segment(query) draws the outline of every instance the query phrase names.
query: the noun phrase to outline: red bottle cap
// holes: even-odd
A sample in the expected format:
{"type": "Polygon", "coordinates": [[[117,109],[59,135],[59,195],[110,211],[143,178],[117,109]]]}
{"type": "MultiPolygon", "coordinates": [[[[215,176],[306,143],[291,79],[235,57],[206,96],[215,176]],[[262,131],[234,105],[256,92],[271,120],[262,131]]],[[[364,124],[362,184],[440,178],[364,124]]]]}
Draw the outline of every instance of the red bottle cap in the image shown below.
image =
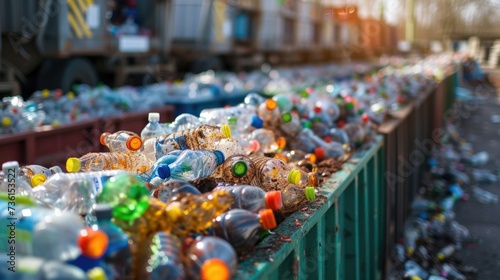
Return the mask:
{"type": "Polygon", "coordinates": [[[201,279],[206,280],[229,280],[230,278],[230,273],[229,269],[227,265],[223,260],[215,258],[205,261],[202,266],[200,271],[201,275],[201,279]]]}
{"type": "Polygon", "coordinates": [[[90,258],[98,259],[104,254],[107,249],[108,245],[108,237],[103,231],[99,230],[95,230],[91,228],[88,228],[81,230],[80,235],[78,238],[78,246],[80,247],[82,254],[90,258]]]}
{"type": "Polygon", "coordinates": [[[265,196],[266,206],[268,208],[273,210],[277,210],[282,208],[282,199],[281,192],[279,191],[268,191],[265,196]]]}
{"type": "Polygon", "coordinates": [[[332,142],[332,138],[330,136],[326,136],[325,138],[324,136],[324,141],[328,143],[332,142]]]}
{"type": "Polygon", "coordinates": [[[106,146],[105,139],[106,136],[110,134],[109,132],[103,132],[100,137],[100,143],[104,146],[106,146]]]}
{"type": "Polygon", "coordinates": [[[341,120],[337,122],[337,126],[340,128],[342,128],[345,124],[346,123],[342,120],[341,120]]]}
{"type": "Polygon", "coordinates": [[[276,228],[277,225],[273,211],[274,210],[269,209],[265,209],[260,211],[259,212],[260,220],[262,225],[265,230],[268,230],[276,228]]]}
{"type": "Polygon", "coordinates": [[[254,152],[259,150],[260,149],[260,145],[258,141],[254,139],[253,139],[249,141],[249,147],[250,151],[254,152]]]}
{"type": "Polygon", "coordinates": [[[324,159],[325,157],[325,152],[324,148],[320,147],[314,149],[314,154],[315,154],[318,161],[320,161],[324,159]]]}
{"type": "Polygon", "coordinates": [[[314,112],[317,113],[321,113],[322,112],[322,108],[318,106],[315,106],[314,108],[314,112]]]}
{"type": "Polygon", "coordinates": [[[127,139],[126,144],[127,149],[132,150],[130,151],[135,151],[139,150],[142,146],[143,143],[141,138],[137,136],[132,136],[127,139]]]}

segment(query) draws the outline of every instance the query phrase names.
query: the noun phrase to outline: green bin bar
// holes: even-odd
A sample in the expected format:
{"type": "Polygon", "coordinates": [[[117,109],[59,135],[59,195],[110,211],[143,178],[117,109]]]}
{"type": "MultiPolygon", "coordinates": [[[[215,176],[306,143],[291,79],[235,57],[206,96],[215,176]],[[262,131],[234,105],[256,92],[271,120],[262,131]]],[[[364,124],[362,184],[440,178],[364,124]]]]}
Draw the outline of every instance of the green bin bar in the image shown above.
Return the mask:
{"type": "Polygon", "coordinates": [[[383,175],[385,167],[382,136],[377,136],[374,145],[369,149],[355,153],[339,172],[335,173],[318,191],[327,198],[314,212],[303,209],[294,213],[278,226],[274,233],[264,238],[254,253],[240,263],[238,272],[235,279],[364,279],[381,279],[383,265],[381,256],[384,245],[385,228],[384,223],[385,188],[383,175]]]}

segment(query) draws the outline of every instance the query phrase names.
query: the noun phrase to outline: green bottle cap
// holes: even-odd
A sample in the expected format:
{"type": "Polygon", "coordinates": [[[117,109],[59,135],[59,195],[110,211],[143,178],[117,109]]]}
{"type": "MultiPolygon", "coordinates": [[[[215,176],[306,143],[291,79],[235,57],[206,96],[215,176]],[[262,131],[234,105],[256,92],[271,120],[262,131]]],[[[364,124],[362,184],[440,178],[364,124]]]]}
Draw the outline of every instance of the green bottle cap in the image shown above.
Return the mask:
{"type": "Polygon", "coordinates": [[[228,124],[232,125],[236,125],[237,123],[237,118],[234,116],[229,116],[227,119],[228,124]]]}
{"type": "Polygon", "coordinates": [[[316,196],[314,187],[310,186],[309,186],[305,188],[305,195],[306,199],[310,201],[315,200],[316,196]]]}
{"type": "Polygon", "coordinates": [[[300,181],[301,176],[300,171],[296,169],[293,169],[289,172],[288,177],[288,182],[295,185],[298,185],[300,181]]]}
{"type": "Polygon", "coordinates": [[[287,123],[291,121],[292,120],[292,116],[291,113],[287,112],[283,114],[282,114],[281,118],[283,122],[287,123]]]}
{"type": "Polygon", "coordinates": [[[248,169],[248,168],[247,164],[243,161],[239,161],[235,163],[232,168],[232,174],[237,177],[241,177],[245,175],[247,173],[248,169]]]}

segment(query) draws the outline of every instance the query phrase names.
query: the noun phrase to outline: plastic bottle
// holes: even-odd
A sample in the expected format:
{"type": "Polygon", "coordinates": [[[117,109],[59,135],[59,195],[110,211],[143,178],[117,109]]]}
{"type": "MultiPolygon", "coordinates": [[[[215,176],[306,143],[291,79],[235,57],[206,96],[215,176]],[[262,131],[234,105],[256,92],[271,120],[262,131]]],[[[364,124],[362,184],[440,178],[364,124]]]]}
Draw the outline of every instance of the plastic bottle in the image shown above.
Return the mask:
{"type": "Polygon", "coordinates": [[[153,164],[146,156],[140,153],[107,152],[100,153],[88,153],[79,158],[73,157],[69,158],[66,162],[66,170],[71,173],[80,172],[87,172],[107,170],[122,170],[137,174],[140,174],[145,172],[151,168],[153,164]]]}
{"type": "Polygon", "coordinates": [[[451,221],[447,230],[448,230],[448,234],[451,239],[458,249],[461,249],[463,244],[467,239],[469,236],[469,230],[464,226],[460,224],[456,221],[451,221]]]}
{"type": "Polygon", "coordinates": [[[159,169],[163,169],[163,166],[167,166],[172,163],[176,161],[182,153],[184,151],[180,150],[175,150],[159,158],[150,169],[143,173],[139,174],[139,175],[144,181],[149,182],[155,178],[159,178],[159,173],[158,175],[159,169]]]}
{"type": "Polygon", "coordinates": [[[470,157],[469,162],[474,166],[481,166],[487,163],[489,159],[489,155],[487,152],[483,151],[478,153],[477,153],[470,157]]]}
{"type": "Polygon", "coordinates": [[[215,190],[219,190],[220,189],[225,190],[231,194],[232,200],[231,209],[242,209],[257,213],[261,210],[268,208],[268,209],[277,210],[282,207],[282,197],[280,191],[272,191],[266,192],[260,188],[256,186],[246,185],[239,185],[233,186],[216,187],[215,190]]]}
{"type": "Polygon", "coordinates": [[[491,171],[482,169],[474,169],[472,172],[474,179],[476,183],[489,184],[494,183],[498,181],[498,179],[497,175],[493,174],[491,171]]]}
{"type": "Polygon", "coordinates": [[[468,279],[454,267],[452,265],[445,263],[442,266],[442,274],[445,274],[447,279],[459,280],[463,280],[468,279]]]}
{"type": "Polygon", "coordinates": [[[21,195],[28,196],[32,193],[32,189],[29,183],[25,181],[23,177],[20,176],[20,167],[18,161],[9,161],[2,164],[3,178],[0,184],[0,192],[8,193],[10,195],[15,194],[16,196],[21,195]]]}
{"type": "Polygon", "coordinates": [[[403,232],[404,230],[404,243],[406,252],[410,257],[414,253],[417,247],[416,244],[418,239],[426,237],[427,233],[426,224],[425,220],[417,217],[409,219],[405,222],[403,232]]]}
{"type": "Polygon", "coordinates": [[[455,253],[456,249],[456,248],[453,244],[449,244],[451,245],[446,246],[439,251],[437,255],[437,259],[440,261],[443,261],[448,258],[455,253]]]}
{"type": "Polygon", "coordinates": [[[32,196],[50,206],[63,211],[69,211],[84,215],[89,214],[95,202],[96,195],[102,190],[104,184],[112,177],[125,172],[123,171],[103,171],[101,172],[93,172],[69,174],[70,173],[59,173],[54,175],[41,185],[34,189],[32,196]]]}
{"type": "Polygon", "coordinates": [[[104,146],[108,147],[111,152],[122,152],[137,151],[142,148],[143,140],[136,133],[129,131],[120,131],[113,133],[105,132],[101,134],[100,139],[100,143],[104,146]]]}
{"type": "MultiPolygon", "coordinates": [[[[320,161],[326,158],[338,158],[344,155],[344,149],[342,144],[335,142],[331,142],[327,143],[316,135],[308,128],[304,128],[300,133],[305,140],[305,141],[309,141],[315,145],[314,152],[318,160],[320,161]]],[[[304,152],[309,152],[308,150],[304,152]]]]}
{"type": "Polygon", "coordinates": [[[498,196],[494,194],[476,186],[474,187],[473,188],[473,193],[477,201],[478,201],[483,204],[496,204],[498,201],[498,196]]]}
{"type": "Polygon", "coordinates": [[[219,165],[214,172],[210,177],[230,183],[239,184],[250,184],[253,182],[256,175],[256,168],[253,162],[248,156],[244,155],[233,155],[225,160],[223,164],[219,165]]]}
{"type": "Polygon", "coordinates": [[[181,242],[179,238],[174,235],[163,232],[159,232],[153,237],[153,241],[151,246],[152,254],[148,261],[148,266],[146,269],[149,273],[149,280],[162,280],[164,279],[181,280],[185,279],[185,273],[182,261],[181,260],[181,242]]]}
{"type": "Polygon", "coordinates": [[[158,178],[150,183],[154,185],[154,189],[151,192],[151,196],[156,198],[166,203],[171,199],[178,196],[182,196],[188,193],[196,195],[201,195],[201,193],[196,187],[191,184],[187,182],[182,180],[172,179],[165,182],[158,178]]]}
{"type": "Polygon", "coordinates": [[[263,120],[259,118],[256,114],[254,110],[243,107],[238,106],[234,107],[220,108],[209,109],[205,109],[200,112],[200,118],[203,123],[211,125],[222,125],[229,124],[230,121],[237,123],[232,123],[233,126],[237,128],[237,130],[231,130],[234,134],[241,133],[247,133],[254,129],[261,128],[263,124],[263,120]]]}
{"type": "Polygon", "coordinates": [[[202,125],[202,123],[199,119],[199,118],[194,115],[186,113],[185,113],[178,115],[175,119],[170,125],[169,123],[169,128],[172,129],[170,133],[177,132],[189,129],[193,129],[198,127],[202,125]]]}
{"type": "Polygon", "coordinates": [[[287,112],[282,114],[280,119],[279,126],[281,132],[288,137],[292,138],[297,136],[300,132],[302,128],[302,123],[301,125],[300,119],[297,114],[287,112]]]}
{"type": "Polygon", "coordinates": [[[312,187],[300,188],[293,185],[289,185],[283,189],[282,188],[281,194],[282,198],[282,202],[283,208],[282,206],[281,212],[288,213],[294,212],[294,211],[298,210],[302,203],[306,201],[310,201],[316,199],[315,189],[312,187]]]}
{"type": "MultiPolygon", "coordinates": [[[[5,230],[0,232],[0,236],[1,240],[15,239],[15,254],[18,256],[33,256],[43,258],[47,260],[66,261],[74,259],[81,254],[91,257],[101,256],[107,246],[107,236],[101,231],[95,231],[89,228],[88,231],[84,231],[85,225],[79,216],[70,212],[62,212],[35,206],[17,204],[14,210],[8,206],[8,202],[0,199],[0,215],[1,219],[0,224],[5,230]],[[14,222],[15,224],[14,228],[11,227],[14,222]]],[[[11,247],[14,243],[3,242],[0,245],[0,251],[7,253],[11,252],[11,247]]]]}
{"type": "Polygon", "coordinates": [[[155,112],[150,112],[148,115],[148,124],[145,126],[141,132],[140,137],[144,143],[148,140],[148,139],[165,135],[165,130],[159,122],[160,120],[160,114],[155,112]]]}
{"type": "Polygon", "coordinates": [[[57,173],[63,173],[62,169],[58,166],[55,166],[48,168],[38,165],[27,165],[20,168],[20,176],[23,176],[26,181],[29,182],[32,188],[36,187],[44,183],[48,178],[57,173]]]}
{"type": "Polygon", "coordinates": [[[187,248],[185,255],[185,263],[186,271],[191,279],[220,280],[229,280],[237,273],[238,260],[236,252],[228,242],[220,238],[213,236],[200,236],[187,248]]]}
{"type": "Polygon", "coordinates": [[[419,200],[414,200],[411,206],[412,211],[416,213],[423,212],[435,212],[440,210],[439,205],[434,202],[424,199],[417,199],[419,200]]]}
{"type": "Polygon", "coordinates": [[[216,218],[212,226],[213,234],[226,240],[231,244],[238,254],[251,249],[255,246],[259,239],[261,233],[267,230],[273,229],[277,226],[273,211],[270,209],[265,209],[256,214],[246,210],[238,209],[232,209],[222,214],[216,218]]]}
{"type": "Polygon", "coordinates": [[[407,261],[405,264],[405,276],[416,276],[421,278],[422,279],[428,279],[426,278],[430,275],[429,274],[426,270],[416,263],[412,261],[407,261]]]}
{"type": "Polygon", "coordinates": [[[281,116],[280,109],[279,111],[278,104],[273,99],[269,98],[270,99],[267,99],[265,103],[260,104],[257,110],[257,114],[259,118],[263,120],[264,124],[263,127],[266,128],[270,128],[274,126],[277,122],[281,116]]]}
{"type": "MultiPolygon", "coordinates": [[[[52,280],[66,280],[70,279],[75,280],[100,280],[103,278],[92,278],[82,270],[75,266],[61,262],[36,257],[26,256],[17,256],[15,261],[12,262],[15,264],[15,272],[9,271],[6,267],[0,271],[0,279],[7,280],[33,280],[37,279],[52,280]]],[[[2,264],[9,263],[9,256],[2,254],[0,257],[0,261],[2,264]]]]}
{"type": "Polygon", "coordinates": [[[259,144],[259,149],[255,152],[260,153],[273,153],[280,149],[283,149],[286,145],[286,139],[283,137],[276,137],[273,131],[266,129],[261,128],[255,130],[249,135],[249,139],[256,140],[259,144]]]}
{"type": "Polygon", "coordinates": [[[144,148],[143,152],[149,160],[155,161],[160,157],[174,150],[182,150],[189,149],[198,150],[202,149],[213,150],[217,149],[216,146],[219,140],[231,137],[231,130],[227,124],[220,127],[207,125],[202,125],[198,127],[177,132],[159,137],[148,139],[144,144],[144,148]]]}
{"type": "Polygon", "coordinates": [[[213,151],[203,150],[184,150],[173,163],[166,165],[159,165],[157,171],[160,178],[164,180],[172,178],[175,179],[190,181],[207,177],[211,175],[219,165],[223,163],[225,159],[223,153],[217,150],[213,151]]]}
{"type": "Polygon", "coordinates": [[[315,180],[314,173],[307,173],[299,169],[293,169],[282,160],[275,158],[253,156],[249,156],[250,159],[255,167],[256,175],[251,185],[257,185],[267,191],[272,190],[280,190],[290,183],[304,188],[310,186],[317,186],[318,182],[315,180]]]}
{"type": "Polygon", "coordinates": [[[131,265],[131,255],[128,236],[124,233],[122,229],[113,223],[111,220],[113,216],[113,210],[108,204],[96,204],[92,210],[92,214],[95,218],[95,223],[92,227],[103,231],[108,237],[108,247],[104,254],[104,262],[105,262],[108,274],[110,280],[119,278],[126,275],[130,275],[131,265]]]}

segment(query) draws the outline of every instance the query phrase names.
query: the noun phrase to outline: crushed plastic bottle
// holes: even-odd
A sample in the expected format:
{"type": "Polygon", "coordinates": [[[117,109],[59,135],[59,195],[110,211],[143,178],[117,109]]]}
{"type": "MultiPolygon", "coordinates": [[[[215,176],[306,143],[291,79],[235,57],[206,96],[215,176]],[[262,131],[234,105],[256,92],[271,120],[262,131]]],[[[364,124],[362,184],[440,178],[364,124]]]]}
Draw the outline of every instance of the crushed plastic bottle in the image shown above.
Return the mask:
{"type": "Polygon", "coordinates": [[[178,115],[173,122],[168,125],[168,126],[171,131],[170,133],[177,132],[185,130],[192,129],[196,128],[202,125],[202,123],[199,119],[199,118],[194,115],[187,113],[183,113],[179,115],[178,115]]]}
{"type": "Polygon", "coordinates": [[[159,177],[159,172],[164,172],[164,170],[160,170],[176,161],[183,152],[182,150],[175,150],[159,158],[150,169],[143,173],[139,174],[139,175],[145,182],[149,182],[150,183],[153,179],[158,178],[163,179],[159,177]]]}
{"type": "Polygon", "coordinates": [[[155,188],[151,191],[151,196],[156,198],[166,203],[171,199],[175,198],[178,196],[182,196],[189,193],[196,195],[201,195],[201,193],[196,187],[191,184],[187,182],[182,180],[172,179],[165,182],[158,178],[150,182],[155,188]]]}
{"type": "Polygon", "coordinates": [[[149,272],[148,279],[155,280],[169,279],[176,280],[181,280],[185,279],[185,273],[183,264],[181,260],[181,240],[174,235],[163,232],[159,232],[153,237],[153,241],[151,246],[152,254],[148,262],[148,266],[145,270],[149,272]]]}
{"type": "Polygon", "coordinates": [[[489,159],[489,155],[487,152],[483,151],[478,153],[477,153],[470,157],[469,161],[471,165],[476,167],[481,166],[487,163],[489,159]]]}
{"type": "Polygon", "coordinates": [[[107,180],[114,176],[126,172],[117,170],[118,171],[108,171],[94,172],[76,173],[72,174],[68,173],[59,173],[54,175],[42,184],[33,190],[32,197],[62,211],[70,211],[81,215],[85,215],[89,213],[94,205],[96,196],[102,189],[107,180]]]}
{"type": "Polygon", "coordinates": [[[203,150],[185,150],[180,153],[175,161],[167,165],[159,165],[157,171],[160,178],[164,180],[172,178],[181,180],[190,181],[207,177],[211,175],[219,165],[223,163],[225,159],[223,153],[217,150],[213,151],[203,150]]]}
{"type": "Polygon", "coordinates": [[[20,176],[20,167],[18,161],[9,161],[2,164],[3,177],[0,183],[0,192],[11,194],[19,195],[28,196],[32,193],[32,189],[29,183],[25,181],[23,177],[20,176]]]}
{"type": "Polygon", "coordinates": [[[142,140],[144,142],[151,138],[158,137],[166,134],[166,132],[162,125],[159,123],[160,119],[160,114],[155,112],[150,112],[148,115],[148,124],[143,128],[141,132],[140,137],[142,140]]]}
{"type": "Polygon", "coordinates": [[[449,264],[446,263],[442,265],[442,276],[444,276],[448,279],[459,280],[463,280],[467,279],[463,274],[459,272],[456,268],[449,264]]]}
{"type": "Polygon", "coordinates": [[[213,234],[228,241],[239,254],[247,250],[251,250],[255,246],[259,239],[261,233],[267,230],[273,229],[277,226],[274,214],[271,209],[265,209],[256,214],[246,210],[240,209],[232,209],[222,214],[216,218],[212,226],[213,234]]]}
{"type": "Polygon", "coordinates": [[[230,280],[236,273],[238,264],[237,259],[237,254],[231,245],[223,239],[213,236],[201,236],[196,238],[186,251],[185,263],[186,271],[190,278],[195,279],[218,280],[230,280]]]}
{"type": "Polygon", "coordinates": [[[151,168],[153,164],[146,156],[140,153],[108,152],[103,152],[101,153],[88,153],[79,158],[71,157],[66,161],[66,170],[71,173],[79,172],[89,172],[107,170],[123,170],[137,174],[140,174],[145,172],[151,168]]]}
{"type": "Polygon", "coordinates": [[[489,184],[496,183],[498,180],[498,176],[494,174],[491,171],[483,169],[474,169],[472,172],[475,182],[481,184],[489,184]]]}
{"type": "Polygon", "coordinates": [[[20,174],[28,183],[29,181],[32,188],[36,187],[44,183],[48,178],[57,173],[63,173],[62,169],[58,166],[55,166],[48,168],[38,165],[27,165],[20,168],[20,174]]]}
{"type": "Polygon", "coordinates": [[[238,185],[234,186],[220,186],[215,188],[215,190],[221,189],[226,191],[230,193],[232,198],[232,202],[231,209],[242,209],[257,213],[261,210],[268,208],[273,210],[277,210],[282,208],[282,197],[280,191],[272,191],[266,192],[260,188],[256,186],[246,185],[238,185]]]}
{"type": "Polygon", "coordinates": [[[316,199],[316,195],[314,187],[310,187],[302,188],[290,184],[281,190],[282,202],[283,207],[279,210],[284,213],[290,213],[295,211],[299,209],[303,202],[315,200],[316,199]]]}
{"type": "Polygon", "coordinates": [[[455,253],[456,249],[456,247],[452,244],[450,244],[441,249],[436,256],[438,260],[442,262],[449,258],[449,257],[455,253]]]}
{"type": "Polygon", "coordinates": [[[417,247],[416,244],[419,239],[425,239],[427,236],[427,225],[426,221],[420,218],[416,217],[412,217],[405,222],[403,232],[404,230],[404,243],[406,252],[410,257],[414,253],[417,247]]]}
{"type": "Polygon", "coordinates": [[[101,134],[100,141],[102,145],[107,147],[111,152],[122,152],[137,151],[142,148],[143,141],[140,136],[133,132],[129,131],[120,131],[113,133],[105,132],[101,134]]]}

